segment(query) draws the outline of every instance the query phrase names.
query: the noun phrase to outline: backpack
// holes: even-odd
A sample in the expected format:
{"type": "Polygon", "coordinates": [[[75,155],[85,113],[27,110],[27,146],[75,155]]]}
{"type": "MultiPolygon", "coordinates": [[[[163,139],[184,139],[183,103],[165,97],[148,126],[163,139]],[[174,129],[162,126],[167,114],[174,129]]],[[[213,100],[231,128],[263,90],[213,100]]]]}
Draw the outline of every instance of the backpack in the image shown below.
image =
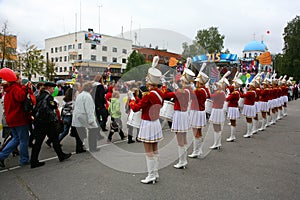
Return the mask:
{"type": "Polygon", "coordinates": [[[56,112],[55,112],[48,107],[50,106],[47,106],[47,100],[50,95],[48,93],[44,98],[43,100],[39,101],[35,108],[33,110],[33,116],[36,121],[53,122],[57,121],[58,120],[56,112]]]}

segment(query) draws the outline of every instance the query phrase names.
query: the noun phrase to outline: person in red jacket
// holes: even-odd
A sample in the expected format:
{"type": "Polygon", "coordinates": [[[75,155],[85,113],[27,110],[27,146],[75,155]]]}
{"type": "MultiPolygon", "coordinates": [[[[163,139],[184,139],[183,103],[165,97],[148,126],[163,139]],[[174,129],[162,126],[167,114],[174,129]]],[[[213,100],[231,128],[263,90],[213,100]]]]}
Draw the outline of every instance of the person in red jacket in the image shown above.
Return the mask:
{"type": "Polygon", "coordinates": [[[240,119],[240,112],[238,107],[238,103],[240,96],[240,92],[238,91],[239,85],[235,82],[233,85],[229,86],[229,89],[230,93],[226,99],[226,100],[228,103],[228,108],[227,117],[230,121],[231,127],[231,133],[230,137],[226,139],[227,142],[231,142],[235,141],[236,137],[235,138],[236,126],[236,121],[239,117],[240,119]]]}
{"type": "MultiPolygon", "coordinates": [[[[31,116],[29,112],[25,112],[24,106],[24,102],[26,97],[26,85],[22,87],[21,82],[21,78],[15,76],[15,81],[7,82],[7,84],[3,85],[4,90],[6,94],[4,100],[4,108],[6,119],[7,124],[11,129],[13,138],[10,141],[0,153],[0,167],[5,167],[4,161],[9,155],[11,153],[15,150],[18,145],[20,145],[20,165],[25,165],[29,164],[28,144],[29,142],[29,124],[31,120],[31,116]]],[[[33,89],[29,88],[28,92],[33,94],[32,90],[33,89]]],[[[30,82],[26,83],[30,85],[30,82]]]]}
{"type": "Polygon", "coordinates": [[[142,111],[140,129],[138,137],[144,144],[144,148],[146,153],[146,158],[147,164],[148,176],[144,179],[140,181],[146,184],[151,182],[154,183],[159,178],[158,169],[158,142],[163,139],[162,128],[159,120],[159,116],[160,110],[163,104],[164,97],[162,92],[158,89],[158,85],[162,76],[161,71],[155,68],[159,61],[159,57],[155,56],[153,61],[152,66],[148,71],[147,82],[148,92],[145,92],[141,100],[137,104],[134,100],[132,93],[131,92],[131,97],[133,100],[129,102],[129,104],[134,113],[140,110],[142,111]]]}
{"type": "Polygon", "coordinates": [[[247,131],[245,135],[242,136],[245,138],[249,138],[253,135],[252,132],[252,117],[253,119],[256,115],[256,111],[255,102],[256,94],[254,90],[255,90],[255,86],[253,82],[252,81],[249,85],[249,89],[248,90],[245,94],[241,94],[241,97],[244,98],[244,106],[242,112],[242,114],[246,116],[247,127],[247,131]]]}
{"type": "Polygon", "coordinates": [[[214,84],[214,93],[210,95],[213,101],[211,116],[208,120],[212,122],[214,131],[214,144],[209,148],[212,149],[220,149],[221,145],[222,125],[224,123],[225,119],[223,107],[226,98],[224,90],[226,84],[229,85],[228,81],[226,78],[222,78],[221,80],[214,84]]]}
{"type": "Polygon", "coordinates": [[[202,149],[202,127],[205,127],[207,122],[206,119],[205,105],[206,99],[210,98],[210,94],[209,90],[205,86],[209,79],[209,77],[205,74],[203,72],[199,72],[199,73],[195,80],[196,85],[196,89],[192,92],[194,93],[193,97],[196,97],[192,99],[190,115],[191,125],[193,132],[193,150],[192,154],[188,155],[191,158],[196,158],[203,154],[202,149]]]}

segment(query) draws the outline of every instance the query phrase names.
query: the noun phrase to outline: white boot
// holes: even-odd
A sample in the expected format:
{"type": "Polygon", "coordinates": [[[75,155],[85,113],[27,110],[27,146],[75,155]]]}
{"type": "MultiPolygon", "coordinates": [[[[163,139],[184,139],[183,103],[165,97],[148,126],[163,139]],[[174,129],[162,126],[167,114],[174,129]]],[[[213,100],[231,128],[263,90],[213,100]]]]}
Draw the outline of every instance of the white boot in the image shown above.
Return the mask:
{"type": "Polygon", "coordinates": [[[174,168],[180,169],[182,168],[186,168],[184,167],[188,164],[187,163],[185,156],[188,154],[186,154],[186,150],[185,146],[178,146],[179,161],[175,166],[174,164],[174,168]]]}
{"type": "Polygon", "coordinates": [[[252,135],[252,131],[251,133],[252,127],[252,123],[247,123],[247,133],[244,135],[242,136],[245,138],[250,138],[252,135]]]}
{"type": "Polygon", "coordinates": [[[198,138],[194,137],[193,144],[193,150],[192,154],[188,155],[190,158],[196,158],[200,156],[201,154],[202,156],[202,151],[201,147],[202,143],[202,138],[198,138]]]}
{"type": "Polygon", "coordinates": [[[258,120],[253,119],[252,125],[252,129],[251,134],[256,134],[258,132],[257,128],[258,120]]]}
{"type": "Polygon", "coordinates": [[[270,125],[272,125],[276,123],[275,118],[275,113],[271,113],[271,115],[270,122],[271,120],[270,125]]]}
{"type": "Polygon", "coordinates": [[[225,140],[228,142],[232,142],[236,139],[235,135],[236,127],[232,126],[231,127],[231,133],[230,137],[225,140]]]}
{"type": "Polygon", "coordinates": [[[158,169],[159,163],[159,155],[158,154],[154,154],[154,162],[155,160],[154,169],[154,175],[156,179],[156,181],[159,177],[158,169]]]}
{"type": "Polygon", "coordinates": [[[142,183],[147,184],[151,182],[154,184],[156,179],[154,173],[154,169],[155,161],[153,157],[150,157],[146,156],[147,166],[148,171],[148,175],[145,179],[141,180],[142,183]]]}
{"type": "Polygon", "coordinates": [[[279,120],[283,117],[281,117],[281,111],[283,110],[278,109],[277,116],[277,120],[279,120]]]}
{"type": "Polygon", "coordinates": [[[287,107],[283,107],[283,116],[287,116],[287,107]]]}
{"type": "Polygon", "coordinates": [[[217,148],[220,149],[220,147],[223,145],[221,145],[222,131],[218,132],[217,131],[218,136],[217,143],[217,148]]]}
{"type": "Polygon", "coordinates": [[[260,131],[264,131],[266,127],[266,119],[262,118],[262,123],[261,128],[257,129],[260,131]]]}
{"type": "Polygon", "coordinates": [[[212,149],[216,149],[217,147],[218,138],[219,134],[218,133],[214,131],[214,144],[208,148],[212,149]]]}
{"type": "Polygon", "coordinates": [[[267,118],[266,127],[269,127],[271,125],[270,120],[271,116],[269,115],[267,115],[267,118]]]}

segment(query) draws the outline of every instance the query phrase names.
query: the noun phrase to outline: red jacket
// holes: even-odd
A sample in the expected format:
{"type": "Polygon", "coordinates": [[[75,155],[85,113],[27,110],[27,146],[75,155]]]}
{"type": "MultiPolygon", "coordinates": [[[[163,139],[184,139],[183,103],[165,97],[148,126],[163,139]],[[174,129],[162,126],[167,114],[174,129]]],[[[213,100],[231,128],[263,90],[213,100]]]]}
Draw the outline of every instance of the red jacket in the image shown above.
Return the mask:
{"type": "Polygon", "coordinates": [[[259,101],[264,102],[268,102],[270,94],[269,95],[270,91],[271,90],[265,89],[261,89],[259,100],[259,101]]]}
{"type": "Polygon", "coordinates": [[[187,111],[189,99],[190,97],[189,91],[188,93],[185,89],[182,91],[178,91],[183,89],[179,89],[175,92],[168,92],[164,94],[164,97],[167,98],[174,98],[174,110],[185,111],[187,111]]]}
{"type": "Polygon", "coordinates": [[[254,91],[247,91],[246,93],[241,95],[242,98],[244,98],[244,105],[253,105],[255,104],[256,92],[254,91]]]}
{"type": "Polygon", "coordinates": [[[224,91],[215,91],[212,95],[211,93],[211,97],[213,101],[212,109],[213,108],[218,109],[222,109],[223,107],[224,102],[226,98],[225,93],[224,91]]]}
{"type": "Polygon", "coordinates": [[[6,121],[9,127],[11,127],[22,126],[30,123],[30,113],[24,111],[24,101],[26,97],[26,88],[17,83],[11,83],[13,84],[4,86],[4,90],[6,93],[4,99],[4,108],[6,117],[6,121]]]}
{"type": "Polygon", "coordinates": [[[240,97],[240,93],[238,91],[235,91],[231,92],[227,98],[226,97],[226,101],[228,102],[228,107],[238,107],[238,102],[240,97]]]}
{"type": "Polygon", "coordinates": [[[196,88],[194,91],[194,93],[193,97],[196,97],[192,99],[191,108],[191,110],[195,110],[204,111],[205,109],[205,102],[207,98],[210,98],[210,94],[207,88],[203,87],[199,88],[196,88]]]}
{"type": "Polygon", "coordinates": [[[135,103],[135,101],[134,100],[130,101],[129,106],[130,104],[131,109],[135,112],[142,110],[142,112],[141,119],[145,120],[154,121],[158,119],[159,119],[160,110],[163,104],[163,100],[164,98],[163,94],[160,90],[156,89],[154,89],[159,95],[161,98],[161,99],[153,92],[150,91],[149,93],[142,97],[142,99],[138,102],[140,103],[135,103]]]}

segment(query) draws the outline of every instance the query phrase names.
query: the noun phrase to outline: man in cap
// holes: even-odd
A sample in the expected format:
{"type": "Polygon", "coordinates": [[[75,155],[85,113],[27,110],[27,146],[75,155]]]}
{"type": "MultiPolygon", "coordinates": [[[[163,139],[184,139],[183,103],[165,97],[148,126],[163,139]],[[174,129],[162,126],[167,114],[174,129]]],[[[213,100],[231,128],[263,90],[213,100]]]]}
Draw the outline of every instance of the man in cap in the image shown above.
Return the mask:
{"type": "Polygon", "coordinates": [[[58,119],[56,114],[57,104],[51,94],[54,92],[54,87],[56,87],[56,84],[52,82],[47,82],[44,84],[44,88],[37,97],[37,104],[33,114],[34,118],[34,124],[35,130],[34,128],[36,139],[32,149],[31,160],[31,168],[34,168],[42,166],[46,163],[42,162],[39,162],[38,157],[41,147],[46,135],[52,141],[54,149],[59,159],[59,161],[63,161],[69,158],[71,156],[70,152],[69,154],[64,154],[59,143],[57,130],[56,128],[58,119]]]}

